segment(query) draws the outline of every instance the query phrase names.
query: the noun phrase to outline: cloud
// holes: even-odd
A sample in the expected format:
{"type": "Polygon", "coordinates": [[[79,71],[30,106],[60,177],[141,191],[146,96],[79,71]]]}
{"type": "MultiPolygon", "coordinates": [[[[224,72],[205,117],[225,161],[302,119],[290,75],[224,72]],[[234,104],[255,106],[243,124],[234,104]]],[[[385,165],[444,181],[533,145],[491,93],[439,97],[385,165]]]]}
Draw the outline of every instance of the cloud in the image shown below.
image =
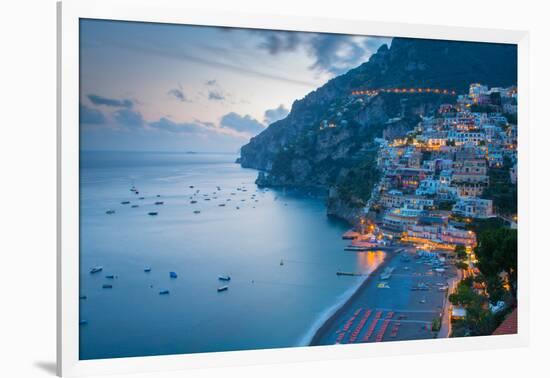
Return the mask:
{"type": "Polygon", "coordinates": [[[230,129],[234,130],[238,132],[250,134],[255,135],[259,133],[265,129],[264,125],[249,115],[242,116],[234,112],[230,112],[222,117],[220,123],[221,127],[230,129]]]}
{"type": "Polygon", "coordinates": [[[155,129],[166,131],[173,133],[201,133],[206,132],[214,128],[211,123],[193,122],[185,122],[181,123],[175,122],[163,116],[159,121],[149,123],[149,126],[155,129]]]}
{"type": "Polygon", "coordinates": [[[224,94],[218,91],[209,91],[208,96],[208,98],[209,100],[222,101],[226,98],[224,94]]]}
{"type": "Polygon", "coordinates": [[[133,103],[131,100],[127,99],[122,99],[122,100],[103,97],[98,95],[93,94],[89,94],[88,99],[95,105],[103,105],[111,107],[129,108],[133,107],[133,103]]]}
{"type": "Polygon", "coordinates": [[[262,71],[255,68],[246,67],[241,64],[235,63],[227,63],[187,53],[182,50],[170,48],[162,48],[158,46],[154,46],[146,45],[137,41],[127,42],[122,43],[112,40],[104,42],[116,47],[141,53],[147,55],[154,55],[176,60],[193,62],[215,68],[221,68],[230,71],[269,80],[282,81],[292,84],[303,86],[310,88],[316,86],[316,82],[302,80],[284,76],[262,71]]]}
{"type": "Polygon", "coordinates": [[[301,33],[297,32],[271,31],[263,31],[259,32],[264,39],[260,43],[258,47],[267,50],[270,54],[274,55],[278,54],[282,52],[287,52],[296,51],[299,46],[301,42],[301,33]]]}
{"type": "Polygon", "coordinates": [[[310,44],[308,53],[315,59],[314,64],[309,68],[320,71],[326,71],[336,75],[341,74],[354,67],[366,59],[365,55],[367,51],[363,44],[356,40],[354,37],[348,36],[328,34],[319,34],[312,39],[310,44]]]}
{"type": "Polygon", "coordinates": [[[123,126],[130,128],[136,128],[144,126],[145,122],[142,116],[139,112],[128,109],[120,109],[113,113],[113,116],[117,123],[123,126]]]}
{"type": "Polygon", "coordinates": [[[181,102],[189,102],[189,101],[183,92],[180,86],[179,88],[175,88],[168,91],[168,94],[174,97],[181,102]]]}
{"type": "Polygon", "coordinates": [[[275,31],[251,31],[262,38],[258,47],[267,51],[272,55],[296,51],[300,49],[304,49],[308,55],[314,59],[314,63],[309,68],[314,71],[330,73],[334,75],[339,75],[367,60],[382,44],[391,42],[390,38],[355,36],[336,34],[275,31]]]}
{"type": "Polygon", "coordinates": [[[270,124],[284,118],[288,115],[289,111],[289,110],[284,107],[285,106],[281,104],[280,106],[274,109],[269,109],[265,111],[264,116],[264,122],[269,125],[270,124]]]}
{"type": "Polygon", "coordinates": [[[100,111],[86,106],[80,103],[79,108],[79,120],[80,124],[101,125],[106,123],[106,118],[104,114],[100,111]]]}

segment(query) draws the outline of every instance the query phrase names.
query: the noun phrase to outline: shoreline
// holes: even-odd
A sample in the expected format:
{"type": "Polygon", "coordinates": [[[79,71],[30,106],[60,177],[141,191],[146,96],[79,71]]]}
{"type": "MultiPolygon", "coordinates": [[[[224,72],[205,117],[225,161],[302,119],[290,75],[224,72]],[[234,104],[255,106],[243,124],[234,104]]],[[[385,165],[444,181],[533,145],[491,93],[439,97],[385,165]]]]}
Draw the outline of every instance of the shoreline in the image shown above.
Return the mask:
{"type": "Polygon", "coordinates": [[[332,327],[337,320],[353,303],[363,292],[376,274],[388,264],[395,256],[395,248],[388,251],[384,251],[385,254],[384,259],[378,266],[378,267],[368,274],[360,285],[356,289],[335,312],[330,315],[314,333],[310,340],[305,344],[308,346],[316,346],[321,345],[319,342],[323,334],[331,327],[332,327]]]}

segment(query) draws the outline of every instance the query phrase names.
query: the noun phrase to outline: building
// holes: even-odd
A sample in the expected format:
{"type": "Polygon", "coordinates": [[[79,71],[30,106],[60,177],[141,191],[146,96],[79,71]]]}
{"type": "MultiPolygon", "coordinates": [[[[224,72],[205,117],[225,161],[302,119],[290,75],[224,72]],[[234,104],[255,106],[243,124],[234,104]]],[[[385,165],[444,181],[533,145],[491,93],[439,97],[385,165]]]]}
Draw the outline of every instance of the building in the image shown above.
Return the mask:
{"type": "Polygon", "coordinates": [[[484,219],[494,217],[493,205],[492,200],[476,198],[460,198],[453,207],[452,211],[459,216],[484,219]]]}
{"type": "Polygon", "coordinates": [[[452,176],[452,186],[457,188],[459,196],[466,197],[476,197],[481,195],[489,183],[489,178],[487,175],[487,166],[485,160],[477,159],[465,160],[457,163],[452,176]]]}
{"type": "Polygon", "coordinates": [[[400,208],[391,210],[386,213],[383,218],[383,226],[393,231],[403,231],[409,226],[415,225],[423,211],[416,209],[400,208]]]}
{"type": "Polygon", "coordinates": [[[422,180],[419,185],[418,189],[416,189],[415,193],[417,196],[430,195],[435,195],[437,192],[440,185],[440,181],[432,178],[428,178],[423,180],[422,180]]]}

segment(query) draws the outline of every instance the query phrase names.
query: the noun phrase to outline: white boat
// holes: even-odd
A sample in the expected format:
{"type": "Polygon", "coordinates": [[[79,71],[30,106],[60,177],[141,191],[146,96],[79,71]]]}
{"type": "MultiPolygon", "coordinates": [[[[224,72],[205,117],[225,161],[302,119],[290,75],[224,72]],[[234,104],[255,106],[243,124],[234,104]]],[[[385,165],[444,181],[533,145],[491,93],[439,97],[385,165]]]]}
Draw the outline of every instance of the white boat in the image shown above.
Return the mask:
{"type": "Polygon", "coordinates": [[[222,281],[230,281],[231,279],[232,278],[228,275],[222,275],[218,276],[218,279],[222,281]]]}

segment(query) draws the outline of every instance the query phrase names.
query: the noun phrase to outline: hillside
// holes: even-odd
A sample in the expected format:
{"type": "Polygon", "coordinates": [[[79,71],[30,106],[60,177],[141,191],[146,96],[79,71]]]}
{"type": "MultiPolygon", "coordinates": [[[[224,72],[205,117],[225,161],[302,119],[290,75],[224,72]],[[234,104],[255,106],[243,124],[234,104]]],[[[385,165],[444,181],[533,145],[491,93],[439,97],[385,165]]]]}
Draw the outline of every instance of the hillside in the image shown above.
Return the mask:
{"type": "Polygon", "coordinates": [[[240,162],[242,166],[261,170],[258,180],[258,185],[271,186],[311,186],[337,189],[331,191],[331,201],[348,209],[359,208],[367,201],[372,186],[378,177],[373,164],[376,148],[373,142],[375,137],[393,137],[403,135],[418,123],[420,117],[434,112],[441,103],[454,101],[455,95],[438,93],[381,93],[375,96],[359,98],[351,94],[353,90],[391,88],[439,88],[466,94],[470,83],[479,82],[492,86],[506,86],[515,85],[517,81],[517,48],[512,45],[394,38],[390,48],[384,45],[365,63],[332,80],[293,104],[291,111],[286,118],[272,124],[242,148],[240,162]]]}

